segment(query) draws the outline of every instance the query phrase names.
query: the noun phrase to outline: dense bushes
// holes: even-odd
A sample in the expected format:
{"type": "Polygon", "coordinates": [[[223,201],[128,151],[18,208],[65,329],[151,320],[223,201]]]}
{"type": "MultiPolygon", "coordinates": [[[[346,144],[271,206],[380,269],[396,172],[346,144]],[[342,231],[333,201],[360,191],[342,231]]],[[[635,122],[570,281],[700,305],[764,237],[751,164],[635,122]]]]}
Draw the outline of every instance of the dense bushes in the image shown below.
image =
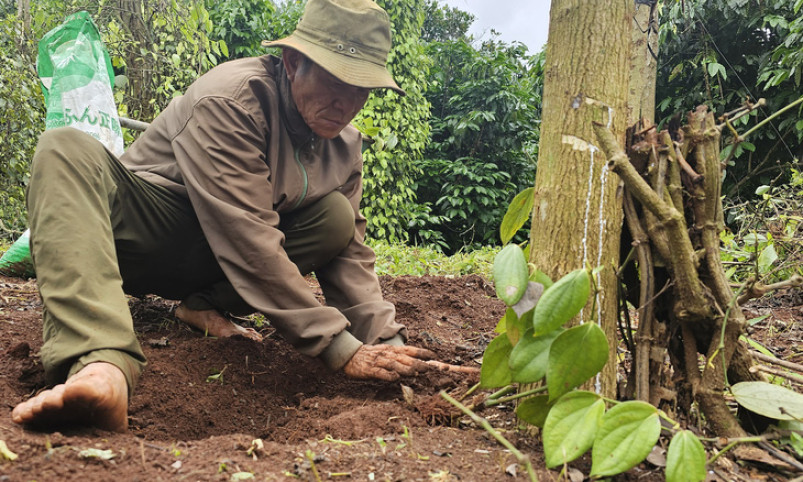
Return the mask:
{"type": "Polygon", "coordinates": [[[36,51],[33,43],[22,35],[22,25],[13,14],[0,19],[0,135],[4,141],[0,143],[0,235],[6,241],[14,238],[23,232],[27,225],[27,220],[24,196],[29,176],[29,163],[34,151],[38,137],[44,127],[44,101],[34,67],[34,60],[31,53],[36,51]]]}
{"type": "Polygon", "coordinates": [[[517,192],[533,185],[539,131],[542,55],[528,57],[524,45],[491,41],[485,42],[477,50],[462,35],[459,39],[433,41],[428,46],[428,54],[434,61],[427,96],[432,105],[432,138],[423,158],[416,163],[423,173],[416,182],[415,187],[422,214],[410,227],[413,240],[424,243],[436,243],[448,252],[497,243],[499,225],[508,203],[517,192]]]}
{"type": "MultiPolygon", "coordinates": [[[[674,115],[681,115],[700,104],[707,104],[718,116],[739,107],[745,99],[767,98],[767,106],[736,122],[735,129],[742,133],[771,114],[800,97],[803,65],[803,0],[774,0],[759,2],[744,0],[691,1],[666,3],[661,20],[661,39],[657,97],[659,114],[665,122],[674,115]]],[[[749,199],[757,187],[782,174],[788,179],[790,164],[798,163],[803,151],[803,124],[800,120],[799,109],[794,109],[765,126],[736,148],[729,159],[724,192],[729,197],[749,199]]],[[[733,148],[725,147],[722,155],[727,157],[733,148]]],[[[726,144],[733,140],[733,135],[725,135],[726,144]]]]}

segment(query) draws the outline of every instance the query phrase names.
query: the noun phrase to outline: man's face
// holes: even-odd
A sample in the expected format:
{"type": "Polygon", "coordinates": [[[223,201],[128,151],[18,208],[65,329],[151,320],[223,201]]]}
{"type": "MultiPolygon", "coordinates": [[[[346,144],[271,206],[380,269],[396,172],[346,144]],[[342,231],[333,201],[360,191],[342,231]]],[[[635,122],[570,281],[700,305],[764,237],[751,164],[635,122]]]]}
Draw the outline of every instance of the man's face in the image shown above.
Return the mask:
{"type": "Polygon", "coordinates": [[[291,88],[292,96],[298,110],[307,124],[317,136],[327,139],[331,139],[339,135],[342,130],[348,125],[364,105],[371,90],[343,83],[313,62],[309,60],[303,61],[304,57],[296,51],[286,50],[284,54],[284,61],[291,88]]]}

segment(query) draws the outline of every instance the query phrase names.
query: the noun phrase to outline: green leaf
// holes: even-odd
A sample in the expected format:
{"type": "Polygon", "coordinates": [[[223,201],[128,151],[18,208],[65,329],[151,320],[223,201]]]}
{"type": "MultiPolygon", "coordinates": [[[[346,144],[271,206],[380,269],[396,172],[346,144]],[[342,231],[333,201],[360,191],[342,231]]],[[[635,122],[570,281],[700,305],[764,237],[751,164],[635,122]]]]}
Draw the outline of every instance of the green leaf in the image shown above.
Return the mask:
{"type": "Polygon", "coordinates": [[[575,316],[585,305],[588,299],[590,288],[588,273],[581,269],[572,272],[563,277],[545,291],[535,309],[533,323],[535,336],[551,332],[575,316]]]}
{"type": "Polygon", "coordinates": [[[552,406],[548,400],[548,395],[538,395],[526,399],[517,406],[516,415],[522,420],[532,425],[542,428],[552,406]]]}
{"type": "Polygon", "coordinates": [[[534,188],[530,187],[517,194],[511,202],[503,218],[500,228],[500,236],[503,245],[508,243],[518,231],[530,218],[530,214],[532,210],[534,201],[534,188]]]}
{"type": "Polygon", "coordinates": [[[731,390],[738,404],[747,409],[767,417],[779,420],[790,420],[803,418],[803,395],[781,386],[764,382],[756,381],[754,382],[741,382],[732,386],[731,390]]]}
{"type": "Polygon", "coordinates": [[[748,326],[753,326],[768,318],[770,315],[768,312],[767,314],[761,315],[757,317],[752,318],[746,322],[748,326]]]}
{"type": "Polygon", "coordinates": [[[593,445],[590,477],[604,477],[625,472],[639,463],[647,457],[660,436],[661,427],[657,410],[654,406],[642,401],[628,401],[612,407],[602,418],[602,424],[593,445]]]}
{"type": "Polygon", "coordinates": [[[770,186],[766,185],[761,185],[763,186],[760,186],[756,189],[755,194],[760,196],[766,193],[770,190],[770,186]]]}
{"type": "Polygon", "coordinates": [[[483,388],[493,388],[505,386],[511,383],[511,374],[508,364],[509,357],[512,350],[512,346],[506,334],[501,334],[489,343],[484,353],[481,368],[480,383],[483,388]]]}
{"type": "Polygon", "coordinates": [[[494,280],[497,296],[509,306],[515,305],[523,295],[527,287],[528,281],[528,269],[527,262],[521,249],[518,245],[512,244],[502,249],[495,257],[493,269],[494,280]]]}
{"type": "Polygon", "coordinates": [[[667,454],[666,477],[666,482],[697,482],[705,480],[706,476],[706,456],[704,448],[699,439],[690,430],[682,430],[674,435],[670,443],[667,454]]]}
{"type": "MultiPolygon", "coordinates": [[[[530,281],[536,282],[542,284],[545,290],[552,286],[554,284],[550,277],[541,271],[536,268],[530,275],[530,281]]],[[[528,247],[529,250],[529,244],[528,247]]]]}
{"type": "Polygon", "coordinates": [[[707,68],[709,75],[713,77],[717,75],[718,72],[721,75],[723,80],[727,78],[725,68],[723,65],[716,62],[711,62],[707,64],[707,68]]]}
{"type": "MultiPolygon", "coordinates": [[[[519,317],[515,311],[511,308],[507,308],[505,316],[505,332],[509,339],[511,346],[515,347],[517,345],[522,334],[526,331],[527,327],[524,319],[519,317]]],[[[527,319],[531,319],[531,316],[528,316],[527,319]]]]}
{"type": "Polygon", "coordinates": [[[594,323],[586,323],[567,330],[562,333],[553,341],[549,350],[547,370],[547,384],[550,396],[550,400],[554,400],[578,386],[599,372],[608,360],[608,342],[602,329],[594,323]]]}
{"type": "Polygon", "coordinates": [[[502,334],[506,332],[507,315],[507,311],[506,314],[501,317],[494,330],[494,332],[498,334],[502,334]]]}
{"type": "Polygon", "coordinates": [[[588,450],[593,444],[602,419],[605,408],[604,401],[596,394],[585,391],[575,391],[567,394],[558,401],[549,412],[544,423],[543,434],[542,438],[544,447],[545,461],[548,468],[555,467],[576,459],[588,450]]]}
{"type": "Polygon", "coordinates": [[[743,335],[740,335],[739,339],[749,345],[756,350],[768,356],[775,357],[775,355],[763,345],[756,341],[743,335]]]}
{"type": "Polygon", "coordinates": [[[757,262],[759,270],[759,273],[763,274],[770,270],[772,265],[778,258],[777,252],[776,252],[773,244],[768,244],[762,251],[759,256],[757,262]]]}
{"type": "Polygon", "coordinates": [[[543,378],[546,374],[549,356],[550,347],[553,341],[565,330],[561,327],[548,334],[533,338],[533,332],[532,328],[528,329],[520,340],[513,349],[510,356],[509,362],[512,373],[512,381],[522,383],[533,383],[543,378]]]}

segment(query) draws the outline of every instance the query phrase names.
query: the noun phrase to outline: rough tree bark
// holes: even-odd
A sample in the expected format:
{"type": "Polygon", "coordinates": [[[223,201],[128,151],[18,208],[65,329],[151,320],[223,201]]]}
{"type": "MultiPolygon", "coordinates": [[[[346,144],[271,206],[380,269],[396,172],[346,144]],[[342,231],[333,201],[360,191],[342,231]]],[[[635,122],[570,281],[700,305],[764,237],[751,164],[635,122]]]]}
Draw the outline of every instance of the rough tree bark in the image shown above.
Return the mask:
{"type": "Polygon", "coordinates": [[[658,19],[655,6],[657,0],[652,5],[636,3],[631,25],[631,41],[630,74],[628,96],[628,118],[627,126],[633,125],[642,119],[654,120],[655,114],[655,101],[657,70],[658,42],[658,19]]]}
{"type": "MultiPolygon", "coordinates": [[[[643,216],[639,217],[635,208],[630,206],[628,224],[635,233],[649,232],[649,243],[656,248],[655,256],[665,265],[671,279],[670,296],[648,301],[666,306],[663,322],[672,341],[669,348],[678,389],[691,394],[691,398],[677,401],[688,413],[692,399],[697,402],[710,427],[719,436],[736,438],[747,436],[727,405],[723,394],[729,369],[736,353],[749,360],[746,347],[738,341],[746,326],[746,320],[726,279],[720,261],[719,234],[723,228],[721,210],[720,126],[716,125],[713,115],[703,106],[688,114],[687,126],[672,135],[666,130],[656,134],[653,130],[643,131],[632,145],[629,159],[610,130],[600,123],[594,124],[601,146],[608,155],[611,169],[623,180],[627,190],[641,204],[643,216]],[[698,353],[704,354],[705,363],[700,363],[698,353]]],[[[632,368],[637,372],[636,379],[653,369],[638,357],[632,368]]],[[[654,277],[651,266],[640,265],[641,279],[654,277]]],[[[646,239],[638,238],[638,244],[643,244],[646,239]]]]}
{"type": "Polygon", "coordinates": [[[141,94],[153,91],[154,63],[150,56],[143,53],[153,42],[151,30],[143,16],[143,9],[148,7],[147,0],[143,6],[143,0],[116,0],[121,24],[132,40],[124,54],[126,68],[125,72],[128,78],[129,84],[126,90],[130,97],[128,101],[130,113],[140,119],[149,120],[153,118],[155,111],[153,105],[146,101],[151,97],[141,94]]]}
{"type": "MultiPolygon", "coordinates": [[[[617,177],[609,174],[604,153],[597,147],[592,128],[593,120],[609,126],[619,140],[624,140],[627,119],[628,69],[621,67],[629,65],[633,8],[632,0],[608,0],[592,5],[582,0],[552,0],[544,79],[543,111],[540,150],[535,186],[535,202],[532,221],[530,262],[554,279],[583,266],[604,266],[597,280],[599,291],[583,310],[576,321],[600,323],[609,340],[616,340],[617,299],[616,278],[622,217],[621,198],[617,194],[617,177]]],[[[615,397],[616,383],[615,343],[610,343],[609,363],[591,387],[605,396],[615,397]]]]}
{"type": "MultiPolygon", "coordinates": [[[[628,340],[629,348],[638,366],[651,366],[650,372],[630,370],[624,394],[625,398],[641,400],[658,405],[664,380],[669,377],[664,367],[666,340],[661,325],[655,322],[655,304],[650,302],[654,297],[658,288],[653,277],[643,278],[640,284],[635,276],[626,280],[639,285],[638,308],[638,325],[632,338],[628,340]]],[[[650,4],[636,3],[631,25],[631,50],[627,125],[640,129],[652,124],[655,114],[655,103],[658,47],[658,20],[655,1],[650,4]]],[[[629,192],[624,190],[624,205],[626,225],[630,236],[624,236],[622,243],[632,241],[633,249],[632,257],[639,267],[650,267],[654,263],[649,243],[649,235],[634,221],[636,207],[629,192]]],[[[626,332],[633,333],[630,318],[625,316],[626,332]]],[[[623,314],[628,314],[624,300],[620,300],[623,314]]],[[[635,286],[627,286],[631,290],[636,290],[635,286]]]]}

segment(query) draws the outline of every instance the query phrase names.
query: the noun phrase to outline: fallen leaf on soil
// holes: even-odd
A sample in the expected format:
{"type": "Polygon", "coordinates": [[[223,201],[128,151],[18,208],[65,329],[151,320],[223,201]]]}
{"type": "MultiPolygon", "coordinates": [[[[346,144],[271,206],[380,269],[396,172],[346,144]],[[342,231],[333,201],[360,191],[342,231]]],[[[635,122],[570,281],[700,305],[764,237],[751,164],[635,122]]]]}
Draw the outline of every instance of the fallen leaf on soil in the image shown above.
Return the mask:
{"type": "Polygon", "coordinates": [[[165,347],[169,346],[169,341],[167,337],[163,337],[161,338],[148,340],[148,344],[153,347],[159,347],[157,348],[165,347]]]}
{"type": "Polygon", "coordinates": [[[569,468],[568,472],[569,480],[572,482],[583,482],[585,479],[583,472],[578,469],[574,468],[569,468]]]}
{"type": "Polygon", "coordinates": [[[97,458],[103,460],[109,460],[115,457],[116,455],[111,449],[105,450],[91,448],[80,451],[78,455],[83,458],[97,458]]]}
{"type": "Polygon", "coordinates": [[[246,454],[252,457],[254,460],[258,460],[257,453],[264,451],[264,444],[261,438],[256,438],[251,443],[251,447],[247,450],[246,454]]]}
{"type": "Polygon", "coordinates": [[[239,472],[232,474],[232,475],[230,479],[232,482],[254,479],[254,474],[249,472],[239,472]]]}
{"type": "Polygon", "coordinates": [[[666,461],[666,451],[662,448],[658,446],[655,446],[647,457],[646,460],[653,465],[657,467],[665,467],[667,462],[666,461]]]}
{"type": "Polygon", "coordinates": [[[4,440],[0,440],[0,454],[6,459],[10,461],[15,461],[18,457],[18,455],[10,450],[6,444],[4,440]]]}
{"type": "Polygon", "coordinates": [[[747,460],[753,462],[760,462],[782,470],[788,470],[792,469],[792,466],[774,457],[765,451],[755,446],[742,445],[734,449],[734,455],[739,460],[747,460]]]}
{"type": "Polygon", "coordinates": [[[515,478],[517,475],[517,464],[513,463],[515,464],[511,464],[506,467],[505,472],[515,478]]]}

